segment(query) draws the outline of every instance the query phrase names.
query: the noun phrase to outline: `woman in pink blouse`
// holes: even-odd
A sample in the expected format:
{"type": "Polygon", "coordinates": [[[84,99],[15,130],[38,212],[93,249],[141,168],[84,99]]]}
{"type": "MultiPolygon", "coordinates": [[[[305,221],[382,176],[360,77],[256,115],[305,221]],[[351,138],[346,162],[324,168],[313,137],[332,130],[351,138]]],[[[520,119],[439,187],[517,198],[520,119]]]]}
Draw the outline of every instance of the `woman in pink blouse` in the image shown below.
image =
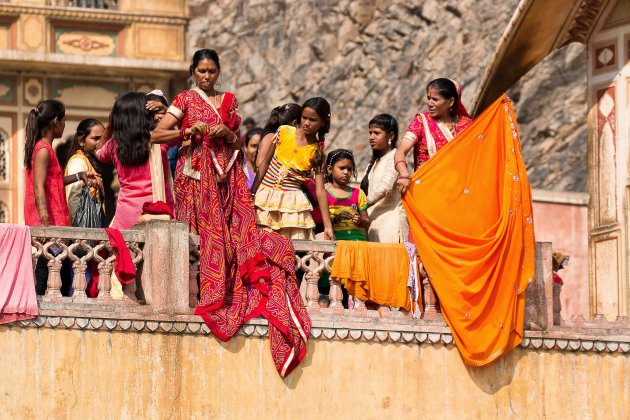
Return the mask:
{"type": "MultiPolygon", "coordinates": [[[[150,158],[150,134],[154,124],[151,112],[146,109],[146,98],[144,94],[136,92],[131,92],[121,96],[115,103],[110,114],[109,125],[102,139],[107,139],[105,143],[97,152],[97,158],[102,162],[112,162],[117,170],[120,186],[115,214],[110,227],[120,229],[128,229],[137,222],[145,202],[154,202],[154,196],[150,158]]],[[[163,175],[169,174],[169,169],[166,154],[169,144],[164,144],[161,148],[163,175]]],[[[174,208],[173,196],[168,182],[164,182],[166,202],[170,208],[174,208]]]]}

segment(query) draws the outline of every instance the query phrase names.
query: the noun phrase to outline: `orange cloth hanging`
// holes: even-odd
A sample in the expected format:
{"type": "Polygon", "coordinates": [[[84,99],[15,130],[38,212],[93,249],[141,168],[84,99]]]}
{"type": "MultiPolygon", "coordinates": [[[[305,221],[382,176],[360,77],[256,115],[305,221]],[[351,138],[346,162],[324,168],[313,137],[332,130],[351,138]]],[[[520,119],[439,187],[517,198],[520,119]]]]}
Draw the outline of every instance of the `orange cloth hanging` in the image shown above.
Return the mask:
{"type": "Polygon", "coordinates": [[[511,350],[521,342],[523,335],[525,289],[534,276],[535,243],[532,214],[531,193],[522,156],[516,119],[510,100],[503,95],[482,114],[463,132],[412,175],[409,191],[402,198],[415,244],[438,297],[443,315],[450,328],[461,355],[466,363],[480,366],[490,363],[511,350]]]}
{"type": "Polygon", "coordinates": [[[338,241],[331,273],[331,278],[343,283],[349,294],[362,300],[384,305],[401,308],[410,311],[411,303],[407,283],[409,272],[409,258],[403,244],[375,243],[360,241],[338,241]]]}

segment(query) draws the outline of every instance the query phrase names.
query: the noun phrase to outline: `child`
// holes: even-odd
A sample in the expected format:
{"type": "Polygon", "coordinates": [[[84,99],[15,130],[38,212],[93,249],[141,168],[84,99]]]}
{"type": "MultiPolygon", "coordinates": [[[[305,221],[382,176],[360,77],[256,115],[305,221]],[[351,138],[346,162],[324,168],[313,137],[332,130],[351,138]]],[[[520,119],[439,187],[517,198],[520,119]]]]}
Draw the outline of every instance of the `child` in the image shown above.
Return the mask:
{"type": "Polygon", "coordinates": [[[358,188],[351,187],[349,183],[356,175],[354,157],[351,151],[343,149],[339,149],[329,153],[326,163],[326,191],[328,196],[329,212],[336,240],[354,240],[367,241],[366,231],[370,223],[367,211],[367,199],[364,192],[358,188]]]}
{"type": "MultiPolygon", "coordinates": [[[[343,149],[339,149],[329,153],[326,162],[326,191],[328,198],[329,212],[336,240],[367,241],[367,229],[371,223],[367,213],[367,199],[362,189],[351,187],[349,184],[356,175],[354,157],[351,151],[343,149]]],[[[330,287],[329,274],[325,272],[321,277],[318,285],[321,294],[325,296],[329,294],[330,287]]],[[[342,288],[343,296],[342,303],[344,307],[348,308],[348,293],[342,288]]]]}
{"type": "Polygon", "coordinates": [[[259,145],[263,134],[263,129],[258,127],[250,128],[245,135],[243,143],[243,153],[244,157],[243,162],[243,170],[246,176],[247,180],[248,189],[251,189],[255,179],[256,169],[255,163],[259,145]]]}
{"type": "Polygon", "coordinates": [[[331,221],[328,212],[327,196],[324,189],[323,162],[323,143],[330,126],[330,105],[324,98],[316,97],[308,100],[303,104],[300,124],[296,127],[284,125],[277,130],[272,143],[273,153],[267,153],[261,144],[261,152],[265,158],[260,167],[267,167],[260,186],[256,192],[254,201],[256,212],[257,224],[263,229],[276,232],[291,239],[313,239],[313,228],[315,224],[311,215],[312,205],[300,187],[311,177],[315,176],[317,200],[322,211],[325,239],[334,240],[331,221]]]}
{"type": "MultiPolygon", "coordinates": [[[[104,125],[98,120],[91,118],[80,121],[70,146],[68,163],[65,170],[65,175],[71,175],[85,171],[100,173],[100,165],[96,157],[96,147],[102,136],[104,131],[104,125]]],[[[71,222],[73,226],[80,227],[95,228],[99,228],[103,227],[101,222],[96,226],[86,224],[77,220],[76,216],[79,205],[79,201],[83,186],[81,183],[75,183],[65,187],[65,193],[69,209],[71,222]]],[[[90,188],[90,193],[91,197],[101,204],[101,214],[102,212],[102,204],[104,200],[104,191],[102,181],[99,179],[96,186],[90,188]]],[[[99,219],[104,220],[104,216],[99,219]]]]}
{"type": "MultiPolygon", "coordinates": [[[[25,224],[31,226],[69,226],[70,222],[69,210],[64,192],[64,186],[80,181],[87,182],[94,182],[98,175],[92,172],[84,171],[64,177],[56,154],[52,147],[53,140],[62,136],[65,125],[65,108],[62,102],[54,100],[44,100],[29,112],[26,127],[26,137],[24,155],[25,173],[25,197],[24,212],[25,224]]],[[[42,295],[46,291],[48,272],[46,258],[40,257],[37,263],[36,273],[36,293],[42,295]]],[[[62,294],[67,296],[71,294],[71,286],[69,277],[62,275],[62,294]]]]}

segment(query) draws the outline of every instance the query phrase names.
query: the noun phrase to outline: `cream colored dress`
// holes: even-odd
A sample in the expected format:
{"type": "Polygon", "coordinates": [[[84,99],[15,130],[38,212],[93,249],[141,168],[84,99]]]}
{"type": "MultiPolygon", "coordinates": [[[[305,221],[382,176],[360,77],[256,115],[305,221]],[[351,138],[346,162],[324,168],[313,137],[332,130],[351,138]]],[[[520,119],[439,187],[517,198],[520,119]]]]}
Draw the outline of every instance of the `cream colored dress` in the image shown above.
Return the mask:
{"type": "Polygon", "coordinates": [[[398,174],[394,166],[394,155],[397,149],[392,149],[375,163],[368,176],[369,184],[367,197],[368,205],[368,213],[371,223],[368,233],[368,240],[373,242],[396,243],[402,243],[408,241],[409,233],[409,228],[399,192],[396,188],[396,182],[398,174]]]}

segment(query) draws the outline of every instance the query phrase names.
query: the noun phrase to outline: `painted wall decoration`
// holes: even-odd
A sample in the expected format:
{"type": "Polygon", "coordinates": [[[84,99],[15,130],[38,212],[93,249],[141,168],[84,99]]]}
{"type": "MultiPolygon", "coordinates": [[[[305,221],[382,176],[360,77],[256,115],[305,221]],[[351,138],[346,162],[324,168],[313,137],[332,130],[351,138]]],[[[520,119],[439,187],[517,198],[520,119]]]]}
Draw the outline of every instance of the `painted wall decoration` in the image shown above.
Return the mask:
{"type": "Polygon", "coordinates": [[[49,97],[62,101],[68,107],[103,109],[110,109],[117,98],[130,90],[129,84],[123,82],[119,83],[96,80],[51,79],[49,82],[49,97]]]}
{"type": "Polygon", "coordinates": [[[56,27],[54,30],[54,51],[60,53],[80,55],[105,56],[119,56],[118,39],[119,35],[117,31],[95,31],[79,30],[75,28],[56,27]]]}
{"type": "Polygon", "coordinates": [[[597,181],[597,190],[598,198],[597,221],[599,226],[617,222],[617,178],[616,174],[617,162],[617,137],[615,91],[615,86],[610,86],[605,88],[598,90],[596,94],[596,147],[599,171],[597,181]]]}
{"type": "Polygon", "coordinates": [[[16,90],[15,90],[17,83],[16,77],[6,76],[0,76],[0,104],[11,105],[16,105],[16,90]]]}
{"type": "Polygon", "coordinates": [[[0,182],[4,182],[8,181],[9,177],[8,175],[9,169],[8,157],[9,151],[8,152],[9,144],[8,146],[9,137],[4,130],[0,129],[0,182]]]}
{"type": "Polygon", "coordinates": [[[9,213],[8,208],[1,200],[0,203],[0,223],[8,223],[9,221],[9,213]]]}
{"type": "Polygon", "coordinates": [[[27,78],[23,84],[23,98],[25,104],[34,106],[38,104],[43,98],[43,83],[42,79],[38,78],[27,78]]]}
{"type": "Polygon", "coordinates": [[[593,51],[594,55],[593,63],[594,63],[593,73],[599,73],[615,69],[617,64],[616,42],[610,41],[595,46],[593,51]]]}

